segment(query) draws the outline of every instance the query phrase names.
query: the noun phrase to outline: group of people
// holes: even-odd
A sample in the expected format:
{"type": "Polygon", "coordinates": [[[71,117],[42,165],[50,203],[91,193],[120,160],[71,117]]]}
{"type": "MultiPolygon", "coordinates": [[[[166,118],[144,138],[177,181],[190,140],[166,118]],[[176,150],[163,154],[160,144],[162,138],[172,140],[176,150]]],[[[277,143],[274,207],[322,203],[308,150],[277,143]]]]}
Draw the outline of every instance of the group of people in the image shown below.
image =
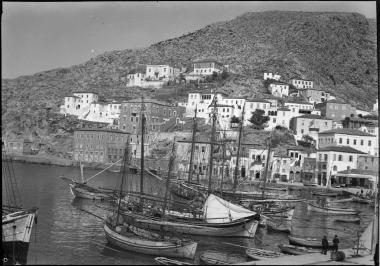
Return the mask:
{"type": "MultiPolygon", "coordinates": [[[[328,240],[326,236],[325,235],[322,239],[322,250],[321,254],[322,254],[326,255],[329,248],[329,244],[328,240]]],[[[335,236],[332,242],[333,242],[333,244],[331,248],[331,252],[337,252],[338,250],[338,248],[339,240],[337,235],[335,235],[335,236]]]]}

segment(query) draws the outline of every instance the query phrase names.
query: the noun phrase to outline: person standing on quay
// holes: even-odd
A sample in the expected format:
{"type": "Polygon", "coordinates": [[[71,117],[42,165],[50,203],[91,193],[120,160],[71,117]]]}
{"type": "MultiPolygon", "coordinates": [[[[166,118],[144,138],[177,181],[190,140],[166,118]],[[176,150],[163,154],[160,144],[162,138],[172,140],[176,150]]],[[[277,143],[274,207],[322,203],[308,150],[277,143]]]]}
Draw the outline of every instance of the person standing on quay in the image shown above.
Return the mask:
{"type": "Polygon", "coordinates": [[[338,238],[336,234],[333,240],[332,252],[337,252],[338,250],[339,239],[338,238]]]}
{"type": "Polygon", "coordinates": [[[329,249],[329,244],[326,236],[324,236],[322,240],[322,250],[321,254],[322,254],[326,255],[327,253],[328,247],[329,249]]]}

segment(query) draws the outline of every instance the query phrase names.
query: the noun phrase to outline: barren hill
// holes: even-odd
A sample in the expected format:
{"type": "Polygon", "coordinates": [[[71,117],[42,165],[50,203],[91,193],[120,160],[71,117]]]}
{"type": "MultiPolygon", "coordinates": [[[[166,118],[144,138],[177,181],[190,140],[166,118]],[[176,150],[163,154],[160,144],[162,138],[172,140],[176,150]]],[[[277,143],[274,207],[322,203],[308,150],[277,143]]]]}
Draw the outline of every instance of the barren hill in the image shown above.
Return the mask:
{"type": "Polygon", "coordinates": [[[265,92],[261,81],[263,72],[274,72],[280,74],[285,81],[294,76],[315,80],[317,85],[331,92],[339,98],[351,103],[359,108],[369,110],[378,96],[376,22],[357,13],[295,12],[269,11],[271,12],[247,13],[229,21],[214,23],[194,32],[182,36],[157,43],[142,49],[106,52],[82,64],[66,68],[55,69],[28,76],[2,80],[2,134],[28,132],[29,124],[39,127],[33,119],[38,113],[41,106],[50,105],[53,112],[57,111],[63,97],[77,90],[92,90],[108,97],[134,95],[135,89],[125,89],[125,79],[128,72],[139,65],[164,62],[178,66],[190,67],[193,59],[214,58],[228,65],[237,75],[221,88],[226,92],[241,95],[253,96],[265,92]],[[30,123],[25,124],[25,116],[29,119],[30,123]]]}

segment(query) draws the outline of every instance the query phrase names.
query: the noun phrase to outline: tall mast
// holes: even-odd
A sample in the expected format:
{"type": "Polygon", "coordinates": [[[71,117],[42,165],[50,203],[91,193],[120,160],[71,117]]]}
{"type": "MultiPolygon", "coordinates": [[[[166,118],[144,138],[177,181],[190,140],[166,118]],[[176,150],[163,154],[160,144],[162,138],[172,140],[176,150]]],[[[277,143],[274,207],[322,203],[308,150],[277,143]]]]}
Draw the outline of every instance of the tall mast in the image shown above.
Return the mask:
{"type": "Polygon", "coordinates": [[[226,158],[226,132],[224,129],[223,137],[224,141],[223,145],[222,158],[222,173],[221,177],[220,194],[222,198],[223,188],[223,183],[225,168],[224,170],[226,158]]]}
{"type": "Polygon", "coordinates": [[[264,177],[263,184],[262,195],[262,199],[264,199],[265,189],[266,183],[268,172],[268,171],[270,160],[271,151],[272,147],[271,146],[272,142],[271,144],[273,130],[272,130],[269,138],[268,145],[268,153],[266,163],[264,177]]]}
{"type": "Polygon", "coordinates": [[[193,156],[195,144],[195,139],[197,124],[196,120],[197,116],[197,106],[196,104],[195,111],[193,126],[192,137],[191,151],[190,158],[189,173],[188,178],[188,182],[191,182],[193,169],[193,156]]]}
{"type": "Polygon", "coordinates": [[[163,217],[165,214],[165,212],[167,204],[168,195],[170,191],[169,186],[170,188],[170,180],[171,174],[173,170],[174,163],[175,157],[175,139],[173,143],[170,159],[169,161],[168,174],[168,175],[166,183],[165,195],[164,199],[163,210],[163,217]]]}
{"type": "Polygon", "coordinates": [[[239,167],[240,153],[241,142],[242,134],[243,124],[245,108],[245,105],[243,105],[242,115],[240,123],[239,131],[238,142],[237,159],[237,160],[234,173],[234,178],[233,191],[235,192],[237,187],[238,171],[239,167]]]}
{"type": "Polygon", "coordinates": [[[144,101],[144,97],[142,94],[141,116],[141,158],[140,163],[141,161],[140,180],[140,204],[142,208],[143,206],[143,191],[144,173],[144,143],[145,125],[145,117],[144,112],[145,108],[144,101]]]}
{"type": "Polygon", "coordinates": [[[116,224],[116,226],[119,220],[119,216],[121,203],[123,194],[123,190],[124,180],[127,173],[127,166],[129,158],[129,136],[125,146],[123,162],[122,176],[120,188],[119,194],[119,198],[117,211],[116,224]]]}
{"type": "Polygon", "coordinates": [[[210,195],[211,191],[211,182],[213,167],[213,154],[215,138],[215,130],[216,132],[215,125],[217,117],[217,111],[216,107],[217,103],[216,93],[214,93],[214,97],[213,102],[214,102],[213,106],[212,117],[211,139],[210,148],[209,170],[209,175],[208,192],[210,195]]]}

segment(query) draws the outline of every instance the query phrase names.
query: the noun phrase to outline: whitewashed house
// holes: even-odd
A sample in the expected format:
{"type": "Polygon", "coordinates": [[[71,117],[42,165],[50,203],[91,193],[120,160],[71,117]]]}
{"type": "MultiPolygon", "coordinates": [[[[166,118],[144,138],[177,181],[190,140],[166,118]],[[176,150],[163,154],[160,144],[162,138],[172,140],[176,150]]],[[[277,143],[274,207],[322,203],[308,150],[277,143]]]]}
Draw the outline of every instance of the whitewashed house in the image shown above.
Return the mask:
{"type": "Polygon", "coordinates": [[[80,119],[84,119],[85,116],[89,113],[90,105],[93,103],[98,101],[98,95],[97,93],[89,92],[75,92],[74,91],[73,96],[66,96],[64,99],[64,103],[60,108],[60,113],[65,114],[74,115],[78,117],[80,119]]]}
{"type": "Polygon", "coordinates": [[[264,80],[270,79],[279,81],[281,77],[280,75],[269,73],[265,73],[264,71],[264,80]]]}
{"type": "Polygon", "coordinates": [[[283,82],[277,81],[275,82],[270,83],[268,89],[271,94],[277,97],[287,97],[289,94],[289,85],[283,82]]]}
{"type": "Polygon", "coordinates": [[[315,83],[311,80],[309,80],[299,79],[294,78],[290,80],[290,83],[298,89],[302,89],[313,88],[314,84],[315,83]]]}
{"type": "Polygon", "coordinates": [[[206,76],[211,75],[215,72],[219,74],[223,71],[223,64],[215,60],[211,59],[204,59],[200,60],[197,60],[193,62],[193,67],[194,69],[192,73],[191,74],[201,75],[206,76]]]}

